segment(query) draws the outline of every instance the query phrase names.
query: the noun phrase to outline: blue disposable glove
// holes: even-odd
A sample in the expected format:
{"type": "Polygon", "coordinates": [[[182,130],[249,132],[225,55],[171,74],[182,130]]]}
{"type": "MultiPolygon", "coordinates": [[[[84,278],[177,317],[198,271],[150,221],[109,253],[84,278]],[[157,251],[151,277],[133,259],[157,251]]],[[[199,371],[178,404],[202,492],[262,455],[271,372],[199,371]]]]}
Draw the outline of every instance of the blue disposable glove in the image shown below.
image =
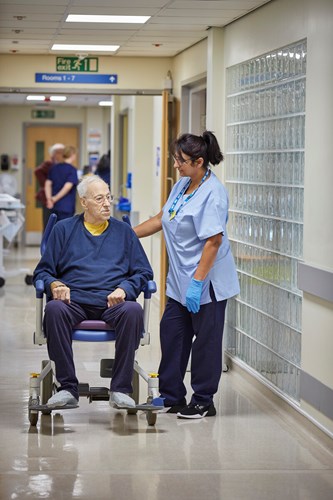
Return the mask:
{"type": "Polygon", "coordinates": [[[203,285],[203,281],[197,280],[193,278],[192,278],[186,294],[186,306],[189,312],[196,313],[199,311],[200,307],[200,301],[203,285]]]}

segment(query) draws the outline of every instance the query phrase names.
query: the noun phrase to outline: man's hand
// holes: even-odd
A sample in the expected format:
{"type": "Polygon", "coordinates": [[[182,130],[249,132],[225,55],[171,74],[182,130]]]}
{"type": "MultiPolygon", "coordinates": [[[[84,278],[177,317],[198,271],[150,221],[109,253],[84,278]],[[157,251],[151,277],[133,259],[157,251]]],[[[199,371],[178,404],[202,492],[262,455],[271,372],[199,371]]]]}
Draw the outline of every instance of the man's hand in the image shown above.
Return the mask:
{"type": "Polygon", "coordinates": [[[117,288],[117,289],[107,296],[107,300],[108,306],[109,308],[114,306],[125,301],[126,295],[125,291],[122,289],[121,288],[117,288]]]}
{"type": "Polygon", "coordinates": [[[51,286],[52,294],[54,300],[60,300],[64,302],[69,304],[70,302],[70,288],[63,284],[59,285],[55,284],[54,287],[52,282],[51,286]]]}

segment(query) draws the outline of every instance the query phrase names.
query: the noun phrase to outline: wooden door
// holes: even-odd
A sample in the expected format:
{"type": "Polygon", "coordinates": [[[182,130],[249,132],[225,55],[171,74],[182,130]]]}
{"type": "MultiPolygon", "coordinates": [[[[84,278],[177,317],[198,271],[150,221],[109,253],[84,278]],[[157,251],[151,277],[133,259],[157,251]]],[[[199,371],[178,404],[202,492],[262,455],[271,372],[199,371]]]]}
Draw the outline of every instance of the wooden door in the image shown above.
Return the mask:
{"type": "MultiPolygon", "coordinates": [[[[177,180],[177,171],[173,166],[173,162],[169,154],[169,147],[171,142],[177,137],[179,130],[179,103],[173,98],[170,99],[170,93],[165,89],[162,94],[162,137],[161,160],[161,208],[165,204],[174,184],[177,180]]],[[[168,259],[164,239],[162,234],[161,243],[160,296],[160,317],[163,314],[166,303],[166,297],[165,293],[166,287],[166,278],[168,267],[168,259]]]]}
{"type": "MultiPolygon", "coordinates": [[[[42,210],[40,202],[37,201],[35,196],[39,188],[37,179],[34,174],[34,169],[45,160],[49,160],[49,148],[56,143],[61,143],[74,146],[79,153],[79,127],[75,126],[34,126],[30,125],[26,127],[25,140],[26,147],[25,160],[25,179],[26,185],[25,199],[26,209],[25,213],[26,221],[25,225],[26,241],[27,244],[39,244],[43,228],[42,221],[42,210]]],[[[80,166],[78,153],[75,166],[80,166]]]]}

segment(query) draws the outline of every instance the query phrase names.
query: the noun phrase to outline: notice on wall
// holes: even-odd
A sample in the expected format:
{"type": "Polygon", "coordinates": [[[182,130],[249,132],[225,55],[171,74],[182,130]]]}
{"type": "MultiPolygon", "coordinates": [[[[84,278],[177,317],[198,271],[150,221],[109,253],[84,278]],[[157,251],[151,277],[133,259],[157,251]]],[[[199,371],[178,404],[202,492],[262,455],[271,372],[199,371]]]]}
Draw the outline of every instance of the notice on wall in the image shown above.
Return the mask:
{"type": "Polygon", "coordinates": [[[93,152],[100,151],[101,149],[102,139],[102,135],[100,130],[96,129],[90,129],[88,133],[87,142],[87,151],[89,152],[93,152]]]}

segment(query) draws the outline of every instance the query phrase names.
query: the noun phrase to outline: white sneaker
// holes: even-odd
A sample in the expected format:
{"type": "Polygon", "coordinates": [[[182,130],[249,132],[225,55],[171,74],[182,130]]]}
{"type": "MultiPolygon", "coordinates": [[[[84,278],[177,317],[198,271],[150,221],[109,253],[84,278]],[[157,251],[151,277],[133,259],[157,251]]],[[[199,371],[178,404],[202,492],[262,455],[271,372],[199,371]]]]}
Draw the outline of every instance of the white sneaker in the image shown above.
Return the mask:
{"type": "Polygon", "coordinates": [[[115,407],[120,407],[133,408],[137,407],[135,402],[131,397],[124,393],[118,392],[110,392],[110,397],[109,402],[110,406],[115,407]]]}
{"type": "Polygon", "coordinates": [[[78,405],[78,401],[70,392],[65,390],[61,390],[55,394],[47,401],[46,405],[51,408],[67,406],[68,405],[74,405],[74,406],[78,405]]]}

